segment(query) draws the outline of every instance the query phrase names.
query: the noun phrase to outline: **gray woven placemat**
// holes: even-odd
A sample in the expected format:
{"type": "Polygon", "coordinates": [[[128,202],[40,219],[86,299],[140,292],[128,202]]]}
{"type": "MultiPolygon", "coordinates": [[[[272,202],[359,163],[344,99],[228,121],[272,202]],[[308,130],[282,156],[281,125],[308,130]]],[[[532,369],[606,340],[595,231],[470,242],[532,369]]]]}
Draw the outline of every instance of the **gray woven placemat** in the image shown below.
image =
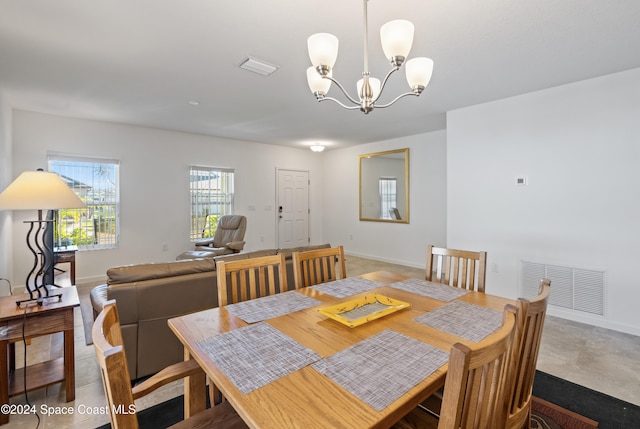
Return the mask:
{"type": "Polygon", "coordinates": [[[203,340],[198,344],[242,393],[246,394],[313,363],[319,360],[321,356],[266,323],[257,323],[203,340]]]}
{"type": "Polygon", "coordinates": [[[313,364],[313,368],[320,372],[379,412],[396,400],[434,372],[448,361],[448,353],[433,346],[391,330],[386,330],[374,336],[313,364]]]}
{"type": "Polygon", "coordinates": [[[394,283],[388,286],[398,289],[446,302],[451,301],[469,292],[468,290],[464,289],[418,279],[408,279],[394,283]]]}
{"type": "Polygon", "coordinates": [[[435,328],[474,342],[480,341],[502,326],[503,316],[501,312],[484,307],[460,301],[454,301],[435,310],[424,314],[413,320],[435,328]]]}
{"type": "Polygon", "coordinates": [[[262,321],[277,317],[297,311],[313,307],[322,303],[321,301],[308,297],[294,291],[290,291],[279,294],[272,295],[250,300],[228,305],[226,307],[229,312],[235,316],[240,318],[247,323],[253,323],[262,321]]]}
{"type": "Polygon", "coordinates": [[[359,293],[366,292],[384,285],[385,284],[360,277],[359,277],[350,277],[338,280],[309,287],[323,293],[339,298],[345,298],[359,293]]]}

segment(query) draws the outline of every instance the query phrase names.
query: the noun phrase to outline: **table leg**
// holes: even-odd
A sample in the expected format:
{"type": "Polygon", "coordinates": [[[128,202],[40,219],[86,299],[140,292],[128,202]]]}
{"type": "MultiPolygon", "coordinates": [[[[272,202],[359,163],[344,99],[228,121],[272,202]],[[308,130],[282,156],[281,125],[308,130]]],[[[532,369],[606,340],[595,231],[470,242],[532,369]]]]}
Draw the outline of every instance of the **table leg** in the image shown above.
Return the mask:
{"type": "Polygon", "coordinates": [[[217,386],[212,382],[214,381],[210,379],[209,382],[209,396],[211,404],[212,407],[221,403],[224,399],[221,392],[217,386]]]}
{"type": "Polygon", "coordinates": [[[73,260],[70,261],[70,271],[71,285],[76,285],[75,270],[75,264],[76,266],[75,259],[75,254],[73,260]]]}
{"type": "MultiPolygon", "coordinates": [[[[8,391],[9,387],[9,372],[8,363],[9,365],[8,356],[8,341],[0,341],[0,405],[9,403],[8,391]]],[[[5,424],[9,422],[9,414],[0,412],[0,425],[5,424]]]]}
{"type": "MultiPolygon", "coordinates": [[[[75,379],[74,336],[74,332],[73,328],[64,331],[64,369],[65,383],[66,401],[69,402],[75,400],[75,379]]],[[[73,313],[71,312],[72,322],[73,320],[73,313]]]]}
{"type": "Polygon", "coordinates": [[[15,371],[15,342],[13,342],[8,345],[8,367],[9,371],[15,371]]]}
{"type": "MultiPolygon", "coordinates": [[[[186,419],[206,409],[206,376],[204,372],[200,373],[200,374],[188,377],[184,381],[184,418],[186,419]]],[[[184,355],[184,359],[187,360],[191,359],[191,355],[185,347],[184,355]]]]}

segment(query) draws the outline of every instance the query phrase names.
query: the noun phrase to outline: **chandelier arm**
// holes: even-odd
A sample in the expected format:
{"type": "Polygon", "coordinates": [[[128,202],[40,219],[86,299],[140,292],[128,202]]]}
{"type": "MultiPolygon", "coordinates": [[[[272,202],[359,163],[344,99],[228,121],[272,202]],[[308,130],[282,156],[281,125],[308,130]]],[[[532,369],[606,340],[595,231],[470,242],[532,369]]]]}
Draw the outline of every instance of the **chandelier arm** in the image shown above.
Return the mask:
{"type": "Polygon", "coordinates": [[[345,89],[338,81],[333,78],[329,76],[321,76],[325,79],[328,79],[335,83],[345,96],[353,103],[357,105],[360,105],[360,101],[355,99],[349,95],[347,91],[345,89]]]}
{"type": "Polygon", "coordinates": [[[324,97],[317,100],[319,101],[323,101],[328,100],[332,101],[336,103],[342,107],[348,110],[355,110],[360,108],[360,106],[359,105],[355,106],[348,106],[344,104],[338,100],[332,97],[325,97],[327,96],[324,97]]]}
{"type": "MultiPolygon", "coordinates": [[[[382,82],[380,89],[380,90],[377,96],[372,102],[374,103],[379,99],[383,92],[386,84],[388,80],[392,74],[400,69],[400,67],[399,66],[395,66],[389,71],[382,82]]],[[[393,102],[389,104],[389,105],[396,101],[395,99],[393,102]]]]}
{"type": "Polygon", "coordinates": [[[390,106],[396,102],[400,99],[406,96],[417,96],[421,95],[414,92],[408,92],[398,96],[390,102],[386,104],[382,105],[374,104],[373,108],[385,108],[390,106]]]}

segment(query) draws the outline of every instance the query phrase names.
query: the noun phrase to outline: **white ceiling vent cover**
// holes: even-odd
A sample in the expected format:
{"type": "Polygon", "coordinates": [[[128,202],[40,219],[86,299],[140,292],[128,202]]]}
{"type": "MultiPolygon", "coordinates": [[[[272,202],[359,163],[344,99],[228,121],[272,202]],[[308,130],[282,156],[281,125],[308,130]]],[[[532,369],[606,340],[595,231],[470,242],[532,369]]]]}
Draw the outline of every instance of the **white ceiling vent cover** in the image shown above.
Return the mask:
{"type": "Polygon", "coordinates": [[[239,67],[246,70],[265,76],[269,75],[276,71],[278,67],[261,60],[251,57],[247,57],[240,62],[239,67]]]}
{"type": "Polygon", "coordinates": [[[551,280],[551,293],[548,304],[591,314],[604,316],[604,295],[605,271],[578,268],[531,262],[521,260],[521,290],[524,298],[531,298],[537,295],[540,279],[545,278],[551,280]]]}

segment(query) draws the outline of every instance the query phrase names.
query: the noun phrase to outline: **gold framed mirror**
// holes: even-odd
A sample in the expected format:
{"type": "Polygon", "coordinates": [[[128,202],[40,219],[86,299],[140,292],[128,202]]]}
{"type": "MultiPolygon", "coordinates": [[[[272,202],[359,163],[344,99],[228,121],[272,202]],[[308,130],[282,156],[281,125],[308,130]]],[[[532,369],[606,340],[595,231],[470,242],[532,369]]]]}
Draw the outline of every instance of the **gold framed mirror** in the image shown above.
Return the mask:
{"type": "Polygon", "coordinates": [[[397,223],[409,223],[409,148],[359,155],[359,220],[364,221],[388,222],[397,223]]]}

